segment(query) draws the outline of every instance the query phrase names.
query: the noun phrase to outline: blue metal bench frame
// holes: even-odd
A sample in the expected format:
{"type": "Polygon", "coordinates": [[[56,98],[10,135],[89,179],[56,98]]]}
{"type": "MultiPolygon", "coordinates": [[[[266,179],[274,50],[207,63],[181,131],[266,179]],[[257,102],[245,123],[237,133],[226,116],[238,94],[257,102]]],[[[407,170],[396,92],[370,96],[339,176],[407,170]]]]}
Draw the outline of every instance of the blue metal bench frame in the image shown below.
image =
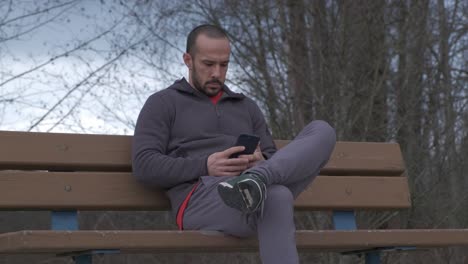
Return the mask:
{"type": "MultiPolygon", "coordinates": [[[[413,250],[417,248],[413,247],[381,247],[377,248],[363,250],[359,250],[346,252],[342,252],[342,254],[347,255],[353,254],[362,255],[364,254],[365,258],[365,264],[381,264],[381,252],[394,251],[400,251],[413,250]]],[[[353,210],[347,211],[343,211],[333,210],[333,223],[335,230],[357,230],[357,227],[355,213],[353,210]]]]}

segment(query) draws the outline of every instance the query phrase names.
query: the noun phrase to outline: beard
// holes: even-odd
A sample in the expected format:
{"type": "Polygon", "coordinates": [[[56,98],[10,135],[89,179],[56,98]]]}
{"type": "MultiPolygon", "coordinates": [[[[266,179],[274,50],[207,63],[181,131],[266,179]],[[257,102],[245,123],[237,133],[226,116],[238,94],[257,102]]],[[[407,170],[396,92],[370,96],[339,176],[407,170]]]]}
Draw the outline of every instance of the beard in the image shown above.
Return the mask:
{"type": "Polygon", "coordinates": [[[195,67],[193,67],[192,73],[192,77],[194,86],[196,89],[209,97],[211,97],[215,96],[222,90],[223,82],[217,79],[213,79],[202,84],[199,77],[195,67]],[[219,87],[214,87],[213,85],[217,85],[219,87]]]}

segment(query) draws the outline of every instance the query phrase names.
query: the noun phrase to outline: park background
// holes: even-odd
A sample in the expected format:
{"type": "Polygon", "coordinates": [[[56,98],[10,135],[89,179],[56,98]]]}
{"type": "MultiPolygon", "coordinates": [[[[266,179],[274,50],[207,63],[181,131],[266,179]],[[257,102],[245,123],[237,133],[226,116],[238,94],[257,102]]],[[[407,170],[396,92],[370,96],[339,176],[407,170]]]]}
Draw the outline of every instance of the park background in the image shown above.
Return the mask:
{"type": "MultiPolygon", "coordinates": [[[[290,139],[310,120],[323,119],[335,127],[339,141],[399,142],[402,147],[411,188],[413,209],[396,212],[358,212],[358,225],[372,228],[468,228],[468,18],[468,2],[456,0],[269,0],[154,1],[68,0],[0,0],[0,130],[109,134],[132,134],[139,111],[149,95],[168,86],[175,80],[187,75],[182,59],[186,35],[194,26],[204,23],[220,25],[228,31],[232,44],[232,54],[227,84],[235,90],[251,96],[260,106],[276,139],[290,139]]],[[[139,229],[175,228],[167,213],[145,212],[113,212],[95,213],[85,212],[80,215],[83,228],[114,229],[124,228],[139,229]]],[[[258,263],[258,255],[254,253],[170,254],[132,256],[128,255],[97,257],[96,263],[258,263]]],[[[454,248],[425,251],[385,254],[383,263],[468,263],[468,248],[454,248]]],[[[0,232],[48,227],[49,214],[44,212],[0,212],[0,232]]],[[[328,253],[316,254],[306,253],[301,255],[303,263],[362,263],[360,258],[328,253]]],[[[330,225],[327,213],[300,213],[295,214],[296,225],[301,228],[322,228],[330,225]]],[[[69,263],[69,259],[46,256],[2,256],[0,263],[69,263]]]]}

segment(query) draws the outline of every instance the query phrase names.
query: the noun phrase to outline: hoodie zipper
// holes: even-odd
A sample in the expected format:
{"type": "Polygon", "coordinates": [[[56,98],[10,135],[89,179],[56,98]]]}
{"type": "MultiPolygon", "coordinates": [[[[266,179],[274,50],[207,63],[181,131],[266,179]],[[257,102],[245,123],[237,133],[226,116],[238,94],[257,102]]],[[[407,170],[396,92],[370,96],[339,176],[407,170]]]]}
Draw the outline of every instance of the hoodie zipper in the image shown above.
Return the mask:
{"type": "Polygon", "coordinates": [[[217,118],[217,125],[218,131],[221,131],[221,121],[220,117],[221,117],[219,110],[219,107],[218,106],[221,101],[224,98],[222,98],[214,105],[217,118]]]}

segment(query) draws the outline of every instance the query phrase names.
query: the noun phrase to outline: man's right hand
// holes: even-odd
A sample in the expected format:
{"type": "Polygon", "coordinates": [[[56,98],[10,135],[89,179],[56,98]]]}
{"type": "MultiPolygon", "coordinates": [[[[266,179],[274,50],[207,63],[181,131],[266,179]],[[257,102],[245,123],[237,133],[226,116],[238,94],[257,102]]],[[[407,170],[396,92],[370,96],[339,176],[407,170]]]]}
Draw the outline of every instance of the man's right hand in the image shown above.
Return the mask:
{"type": "Polygon", "coordinates": [[[242,146],[236,146],[225,150],[221,152],[216,152],[210,155],[207,161],[208,175],[213,176],[237,176],[241,174],[245,170],[248,168],[249,160],[241,157],[237,158],[233,158],[229,159],[232,154],[237,153],[242,151],[246,148],[242,146]]]}

